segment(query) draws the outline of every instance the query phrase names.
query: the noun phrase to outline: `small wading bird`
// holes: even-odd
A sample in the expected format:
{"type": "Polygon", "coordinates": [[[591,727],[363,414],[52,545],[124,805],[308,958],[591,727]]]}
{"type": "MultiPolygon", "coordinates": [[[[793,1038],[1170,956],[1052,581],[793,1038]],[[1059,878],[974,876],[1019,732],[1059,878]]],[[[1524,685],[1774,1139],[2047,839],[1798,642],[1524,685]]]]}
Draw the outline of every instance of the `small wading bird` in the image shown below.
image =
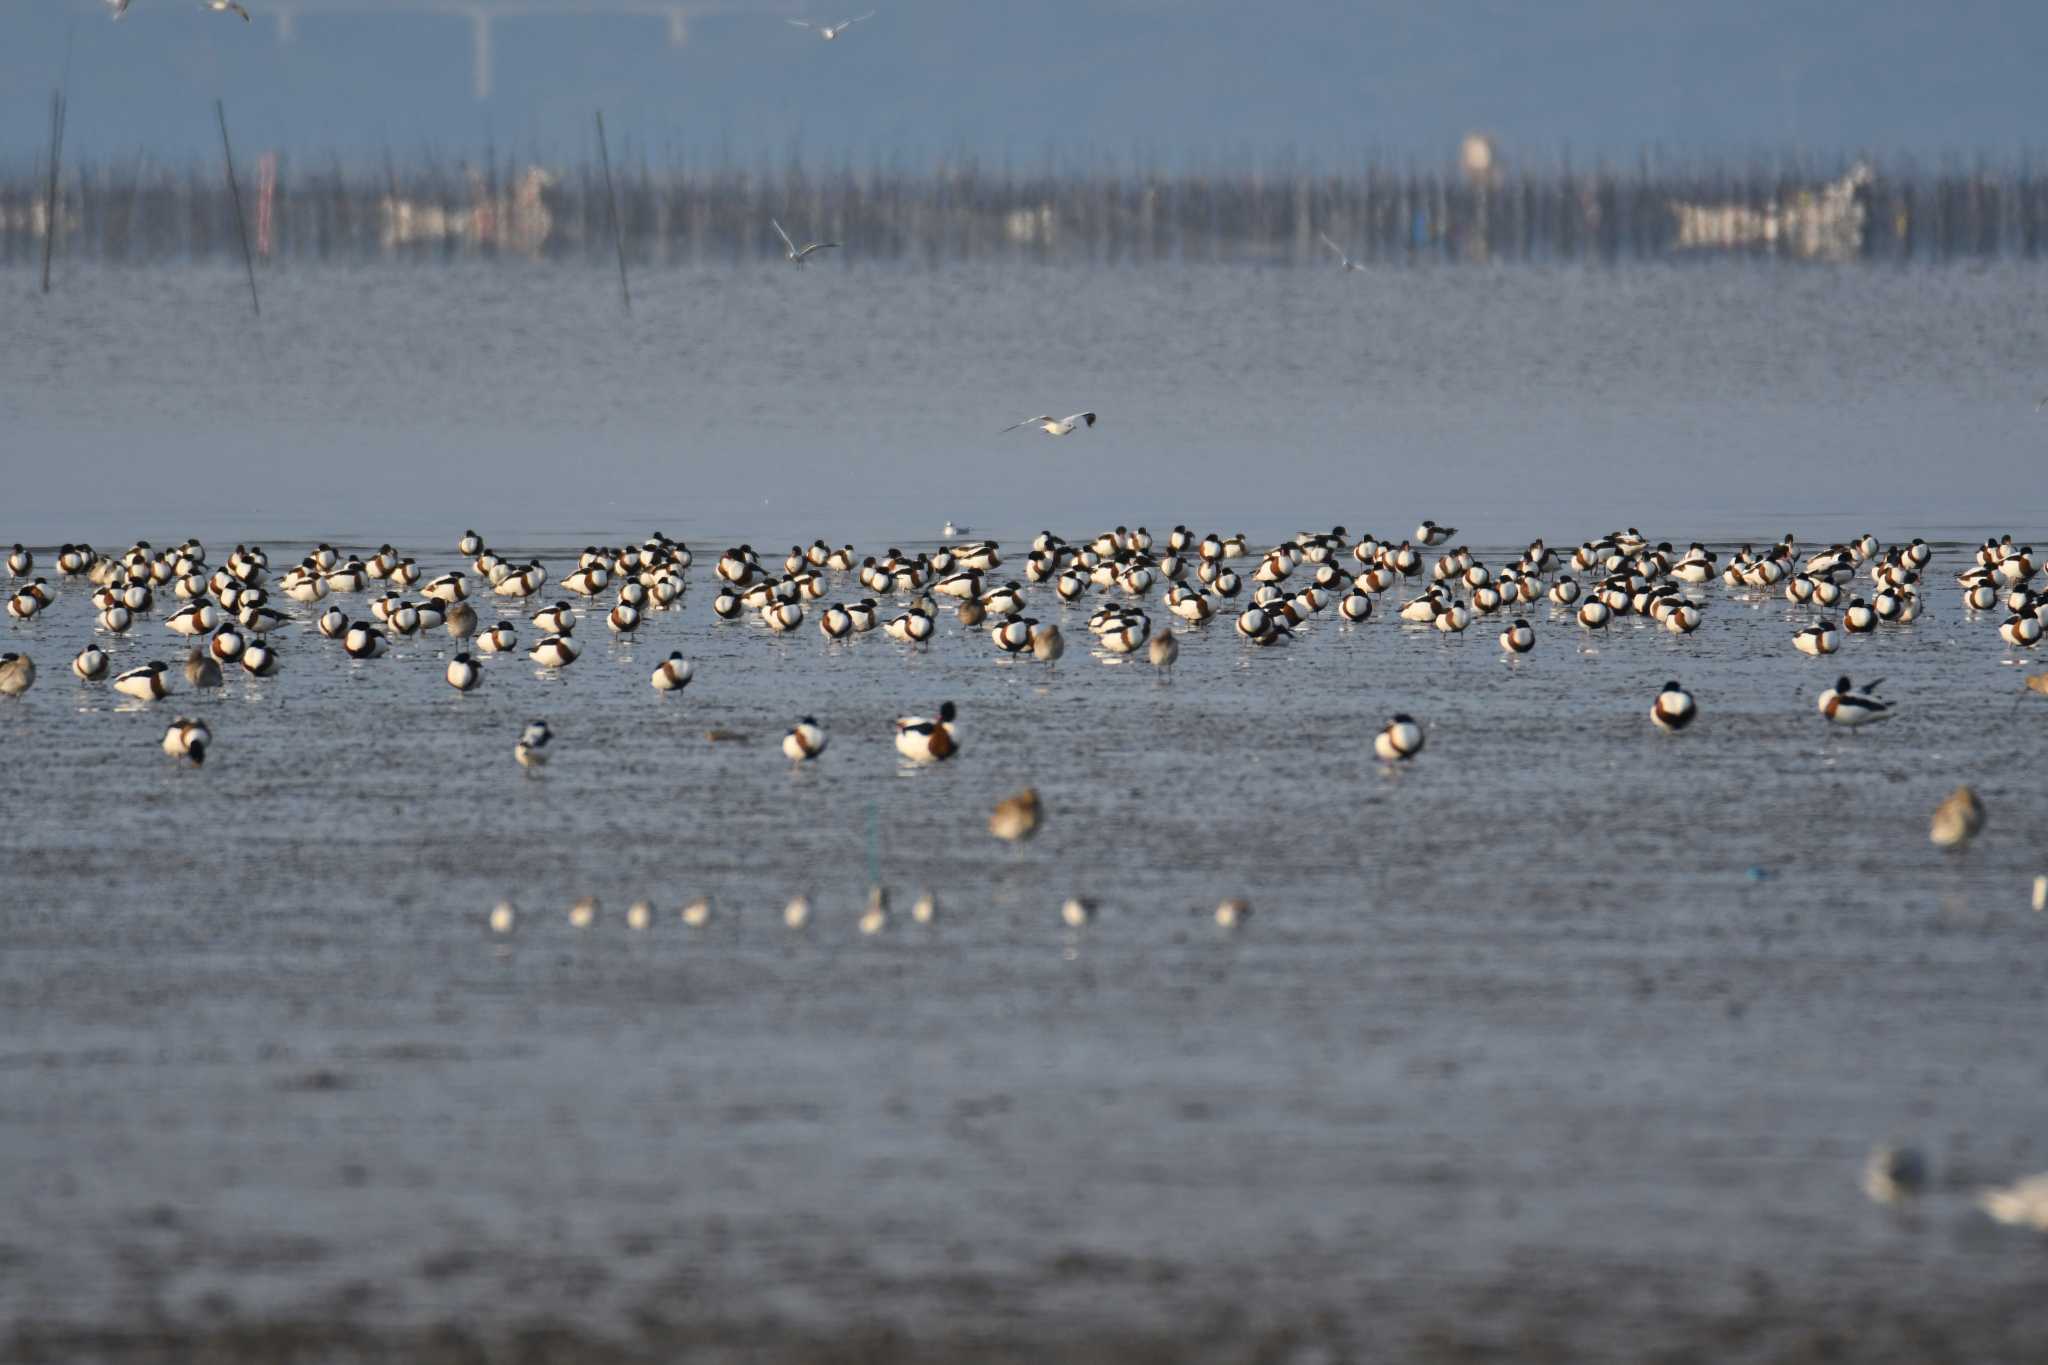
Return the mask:
{"type": "Polygon", "coordinates": [[[1036,425],[1050,436],[1065,437],[1083,426],[1091,428],[1096,424],[1097,414],[1093,411],[1073,414],[1064,418],[1057,418],[1047,415],[1029,417],[1002,429],[999,434],[1025,427],[1036,425]]]}
{"type": "Polygon", "coordinates": [[[1979,1192],[1976,1203],[1994,1220],[2003,1224],[2033,1228],[2038,1231],[2048,1232],[2048,1172],[2027,1177],[2006,1188],[1987,1188],[1979,1192]]]}
{"type": "Polygon", "coordinates": [[[0,695],[21,696],[32,686],[35,679],[35,670],[32,660],[26,655],[10,652],[0,655],[0,695]]]}
{"type": "Polygon", "coordinates": [[[819,250],[840,248],[842,244],[838,242],[814,242],[799,248],[775,219],[771,218],[771,224],[784,243],[786,259],[795,265],[802,266],[810,255],[819,250]]]}
{"type": "Polygon", "coordinates": [[[1958,788],[1936,808],[1931,821],[1930,840],[1939,847],[1949,849],[1966,845],[1984,827],[1985,809],[1982,800],[1966,785],[1958,788]]]}
{"type": "Polygon", "coordinates": [[[856,24],[873,18],[876,12],[871,10],[857,17],[845,19],[836,24],[828,25],[818,25],[806,20],[791,18],[786,19],[787,24],[812,31],[825,41],[832,41],[856,24]]]}
{"type": "Polygon", "coordinates": [[[988,820],[989,833],[1007,842],[1016,842],[1027,839],[1035,834],[1041,821],[1041,801],[1035,788],[1026,788],[998,802],[988,820]]]}
{"type": "Polygon", "coordinates": [[[1347,272],[1363,270],[1363,267],[1353,261],[1328,235],[1319,232],[1319,238],[1338,258],[1341,269],[1347,272]]]}

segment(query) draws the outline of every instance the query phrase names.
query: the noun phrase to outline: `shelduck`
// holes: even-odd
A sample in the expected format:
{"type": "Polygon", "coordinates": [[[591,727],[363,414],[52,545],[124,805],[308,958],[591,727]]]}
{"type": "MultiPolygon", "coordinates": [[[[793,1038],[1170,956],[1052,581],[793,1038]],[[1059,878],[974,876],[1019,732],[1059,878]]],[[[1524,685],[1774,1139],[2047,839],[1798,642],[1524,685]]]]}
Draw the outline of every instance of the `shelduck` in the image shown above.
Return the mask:
{"type": "Polygon", "coordinates": [[[942,704],[936,717],[900,717],[895,724],[895,744],[899,753],[914,763],[925,764],[941,762],[954,756],[958,751],[958,738],[955,724],[957,712],[953,703],[949,701],[942,704]]]}
{"type": "Polygon", "coordinates": [[[791,761],[801,763],[815,758],[823,753],[829,741],[825,731],[812,716],[805,716],[788,730],[782,742],[782,751],[791,761]]]}

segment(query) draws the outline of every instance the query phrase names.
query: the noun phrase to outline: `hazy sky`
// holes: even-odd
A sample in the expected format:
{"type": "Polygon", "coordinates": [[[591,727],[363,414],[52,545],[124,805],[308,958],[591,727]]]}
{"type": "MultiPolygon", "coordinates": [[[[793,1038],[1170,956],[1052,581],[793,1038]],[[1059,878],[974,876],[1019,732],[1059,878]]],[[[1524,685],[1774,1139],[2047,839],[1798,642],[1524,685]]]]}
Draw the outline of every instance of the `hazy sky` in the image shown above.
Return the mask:
{"type": "MultiPolygon", "coordinates": [[[[4,0],[0,10],[0,158],[32,162],[43,139],[48,93],[69,60],[70,145],[83,155],[188,155],[211,147],[210,101],[224,95],[249,145],[360,154],[497,147],[564,157],[582,152],[591,109],[602,105],[618,133],[653,152],[779,159],[795,146],[812,158],[926,158],[955,150],[1037,166],[1048,153],[1241,163],[1288,153],[1337,167],[1368,151],[1437,159],[1469,128],[1488,128],[1524,158],[1627,156],[1650,142],[1676,151],[1744,155],[1763,149],[2016,152],[2045,124],[2048,89],[2032,65],[2048,36],[2048,6],[2035,3],[1777,0],[1659,3],[1654,0],[1057,0],[1020,4],[927,0],[702,0],[680,48],[659,15],[504,16],[492,24],[494,94],[473,99],[471,21],[431,9],[454,0],[303,0],[287,42],[277,16],[291,4],[249,0],[255,23],[201,12],[194,0],[137,0],[128,19],[111,24],[98,0],[4,0]],[[836,19],[872,4],[879,15],[830,45],[782,21],[791,12],[836,19]]],[[[554,0],[562,8],[659,5],[660,0],[554,0]]]]}

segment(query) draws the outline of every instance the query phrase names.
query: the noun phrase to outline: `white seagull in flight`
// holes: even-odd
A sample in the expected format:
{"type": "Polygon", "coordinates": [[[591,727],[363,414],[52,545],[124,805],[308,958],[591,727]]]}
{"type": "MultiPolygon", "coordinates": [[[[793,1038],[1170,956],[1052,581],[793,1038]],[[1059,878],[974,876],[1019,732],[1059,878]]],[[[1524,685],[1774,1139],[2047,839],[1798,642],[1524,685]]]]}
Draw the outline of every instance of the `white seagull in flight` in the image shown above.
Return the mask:
{"type": "Polygon", "coordinates": [[[836,242],[811,243],[799,249],[777,221],[771,218],[771,224],[785,244],[787,260],[801,267],[809,255],[817,250],[837,248],[843,244],[836,242]]]}
{"type": "Polygon", "coordinates": [[[805,20],[794,18],[785,19],[788,24],[814,31],[824,40],[831,41],[839,36],[855,24],[874,17],[875,11],[871,10],[857,17],[843,20],[835,25],[817,25],[805,20]]]}
{"type": "Polygon", "coordinates": [[[1064,418],[1056,418],[1046,415],[1030,417],[1003,429],[998,434],[1028,426],[1037,425],[1049,436],[1062,437],[1072,433],[1082,426],[1091,427],[1097,422],[1097,413],[1089,411],[1074,414],[1064,418]]]}
{"type": "Polygon", "coordinates": [[[1358,271],[1364,268],[1350,259],[1342,248],[1325,234],[1319,232],[1318,234],[1322,242],[1338,256],[1342,269],[1346,271],[1358,271]]]}

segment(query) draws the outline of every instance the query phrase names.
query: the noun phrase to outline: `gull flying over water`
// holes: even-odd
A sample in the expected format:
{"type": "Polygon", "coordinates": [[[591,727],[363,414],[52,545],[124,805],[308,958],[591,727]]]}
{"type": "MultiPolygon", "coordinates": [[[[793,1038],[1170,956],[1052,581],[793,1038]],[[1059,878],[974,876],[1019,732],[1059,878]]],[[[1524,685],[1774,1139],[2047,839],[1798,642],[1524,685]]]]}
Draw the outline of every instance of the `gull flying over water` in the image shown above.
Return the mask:
{"type": "Polygon", "coordinates": [[[1049,435],[1055,437],[1062,437],[1072,433],[1082,426],[1091,427],[1097,422],[1097,413],[1090,411],[1073,414],[1064,418],[1041,415],[1024,419],[1003,429],[999,434],[1024,427],[1036,425],[1049,435]]]}
{"type": "Polygon", "coordinates": [[[1358,271],[1364,268],[1356,263],[1326,234],[1319,232],[1318,236],[1323,243],[1337,255],[1342,269],[1346,271],[1358,271]]]}
{"type": "Polygon", "coordinates": [[[859,16],[842,20],[837,25],[817,25],[805,20],[794,18],[785,19],[788,24],[816,32],[823,40],[830,41],[835,39],[855,24],[873,18],[876,12],[871,10],[859,16]]]}
{"type": "Polygon", "coordinates": [[[819,250],[838,248],[843,244],[836,242],[826,242],[810,243],[799,249],[779,223],[771,217],[771,224],[785,244],[787,260],[801,267],[810,254],[819,250]]]}

